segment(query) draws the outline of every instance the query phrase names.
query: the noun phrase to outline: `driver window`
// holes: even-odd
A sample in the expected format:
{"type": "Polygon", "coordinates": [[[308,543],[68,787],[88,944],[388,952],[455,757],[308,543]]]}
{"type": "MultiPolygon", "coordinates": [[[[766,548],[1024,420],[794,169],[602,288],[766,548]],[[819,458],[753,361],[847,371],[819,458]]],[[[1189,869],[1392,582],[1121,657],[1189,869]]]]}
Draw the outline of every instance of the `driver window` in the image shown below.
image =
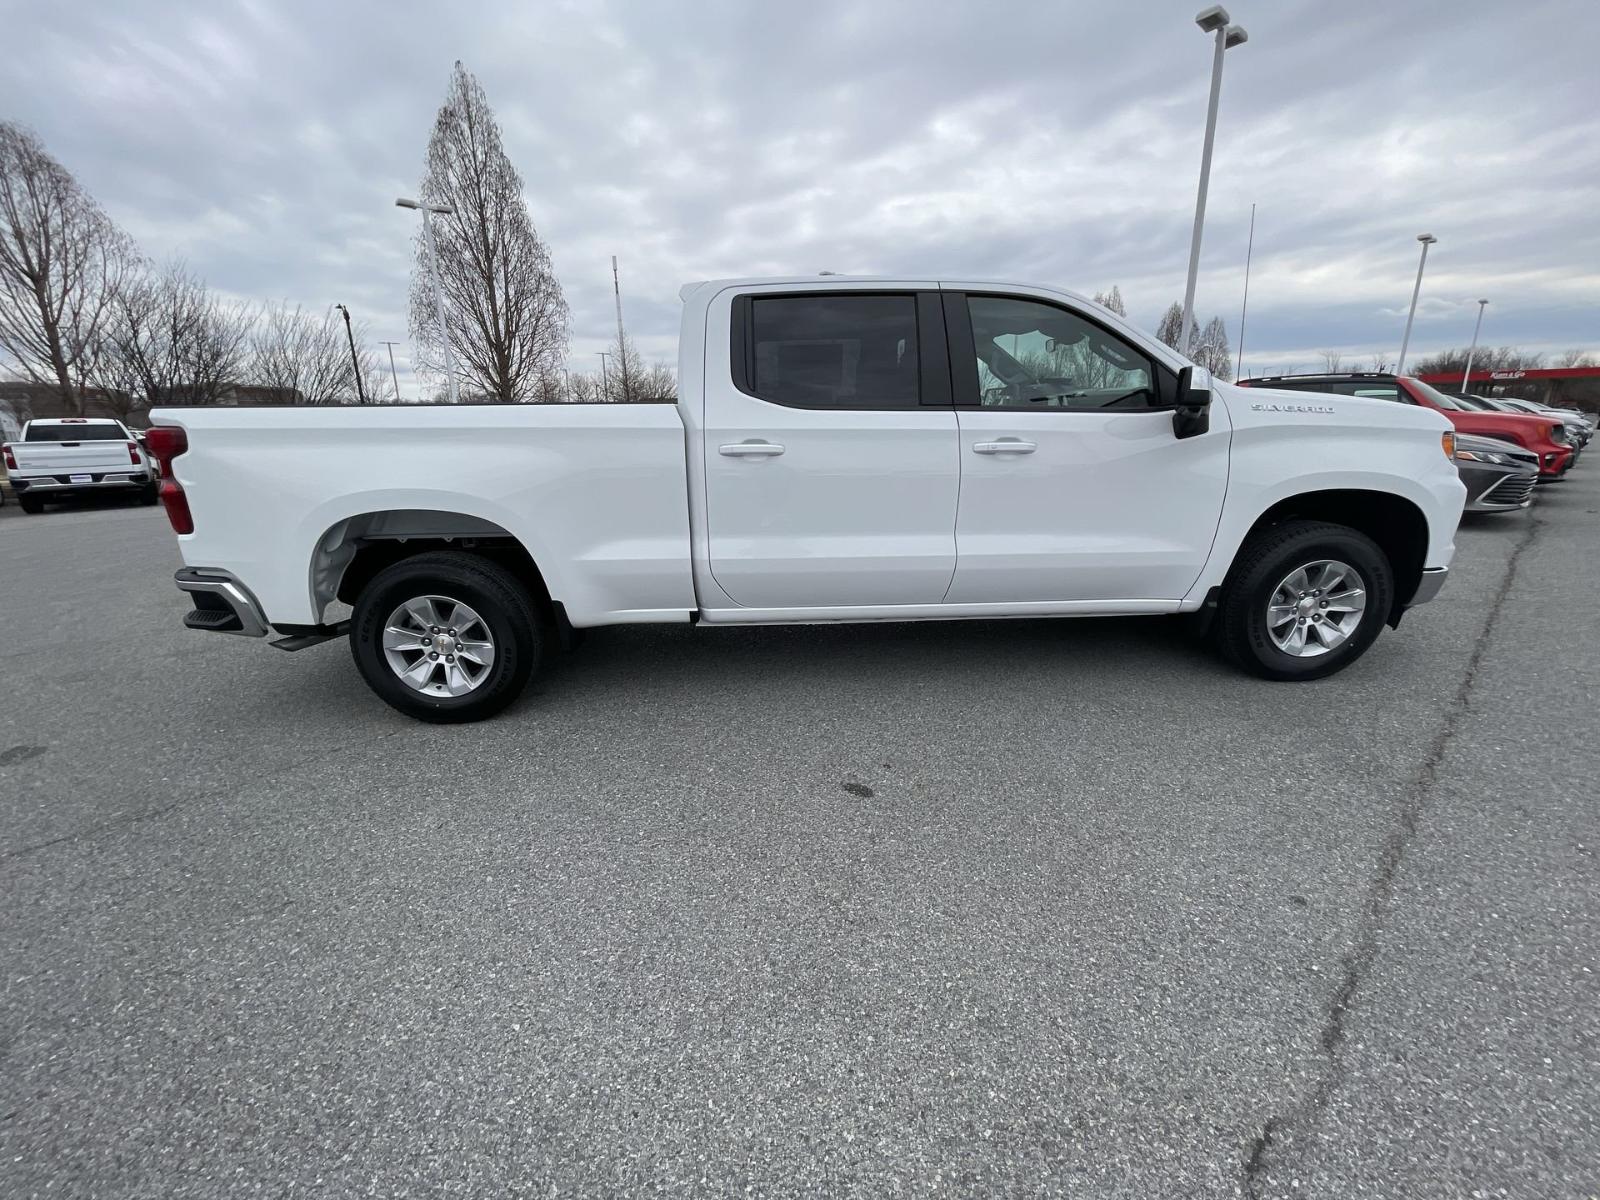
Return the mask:
{"type": "Polygon", "coordinates": [[[1151,361],[1127,343],[1079,316],[1046,303],[1009,297],[969,296],[968,303],[977,360],[979,403],[985,408],[1144,409],[1159,405],[1151,361]]]}

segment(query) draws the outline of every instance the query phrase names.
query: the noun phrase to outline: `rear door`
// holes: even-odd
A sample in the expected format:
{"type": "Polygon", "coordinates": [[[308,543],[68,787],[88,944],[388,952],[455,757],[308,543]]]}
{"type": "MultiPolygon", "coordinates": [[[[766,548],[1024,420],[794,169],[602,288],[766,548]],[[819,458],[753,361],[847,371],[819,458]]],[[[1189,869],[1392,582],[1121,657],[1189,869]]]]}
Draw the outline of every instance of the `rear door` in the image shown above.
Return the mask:
{"type": "Polygon", "coordinates": [[[1060,301],[1033,296],[945,292],[945,308],[961,446],[962,479],[957,535],[958,567],[947,598],[950,603],[1007,603],[1061,601],[1178,600],[1192,587],[1209,555],[1226,490],[1230,428],[1225,404],[1211,405],[1209,432],[1182,439],[1175,437],[1170,407],[1177,376],[1117,332],[1060,301]]]}
{"type": "Polygon", "coordinates": [[[956,419],[950,405],[948,365],[938,293],[929,288],[822,287],[802,290],[753,288],[730,299],[730,344],[708,346],[703,441],[710,571],[719,588],[739,606],[767,608],[932,604],[941,601],[955,571],[955,526],[959,475],[956,419]]]}

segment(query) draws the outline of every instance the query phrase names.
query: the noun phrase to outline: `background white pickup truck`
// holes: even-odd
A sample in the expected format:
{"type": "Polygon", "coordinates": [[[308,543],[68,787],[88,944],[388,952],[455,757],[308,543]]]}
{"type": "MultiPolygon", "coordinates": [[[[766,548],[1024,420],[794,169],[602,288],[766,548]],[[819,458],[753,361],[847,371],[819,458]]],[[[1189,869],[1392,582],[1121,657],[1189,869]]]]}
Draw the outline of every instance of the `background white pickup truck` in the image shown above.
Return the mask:
{"type": "Polygon", "coordinates": [[[705,282],[684,287],[677,404],[157,410],[149,444],[168,469],[161,488],[187,563],[177,584],[196,598],[190,626],[261,636],[275,629],[290,650],[348,632],[357,664],[373,689],[395,708],[430,721],[463,721],[494,713],[517,695],[547,647],[573,628],[648,621],[739,624],[1200,612],[1198,621],[1241,666],[1270,679],[1325,676],[1354,660],[1405,607],[1432,598],[1447,572],[1465,494],[1450,456],[1451,426],[1432,411],[1360,398],[1241,389],[1213,380],[1164,345],[1077,294],[1019,284],[828,277],[705,282]]]}
{"type": "Polygon", "coordinates": [[[118,420],[97,418],[34,419],[23,425],[19,438],[1,449],[9,483],[24,511],[38,514],[48,500],[59,500],[86,493],[137,492],[147,504],[157,501],[156,482],[149,460],[133,434],[118,420]]]}

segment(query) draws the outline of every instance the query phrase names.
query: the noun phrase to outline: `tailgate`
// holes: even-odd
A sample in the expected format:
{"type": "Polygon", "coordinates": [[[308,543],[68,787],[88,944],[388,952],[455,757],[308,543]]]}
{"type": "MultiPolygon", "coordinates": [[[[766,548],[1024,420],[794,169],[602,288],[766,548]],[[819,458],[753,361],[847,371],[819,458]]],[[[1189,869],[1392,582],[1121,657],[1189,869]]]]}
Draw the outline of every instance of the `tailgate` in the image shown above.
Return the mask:
{"type": "Polygon", "coordinates": [[[19,472],[60,474],[79,473],[125,472],[135,467],[126,440],[94,440],[82,442],[15,442],[10,444],[19,472]]]}

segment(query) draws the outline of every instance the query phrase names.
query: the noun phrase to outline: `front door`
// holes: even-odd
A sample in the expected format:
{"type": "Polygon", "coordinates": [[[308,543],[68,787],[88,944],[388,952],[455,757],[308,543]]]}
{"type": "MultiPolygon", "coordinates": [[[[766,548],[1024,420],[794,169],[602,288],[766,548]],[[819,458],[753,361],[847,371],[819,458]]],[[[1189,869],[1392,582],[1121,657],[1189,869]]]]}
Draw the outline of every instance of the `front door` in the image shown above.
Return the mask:
{"type": "MultiPolygon", "coordinates": [[[[727,596],[742,607],[775,608],[932,604],[941,601],[955,572],[955,531],[959,468],[956,418],[949,404],[948,372],[937,292],[830,290],[737,295],[732,301],[731,367],[708,370],[703,436],[710,573],[727,596]]],[[[708,363],[722,359],[717,340],[708,347],[708,363]]]]}
{"type": "Polygon", "coordinates": [[[957,532],[958,568],[946,599],[952,603],[1063,601],[1178,600],[1192,587],[1208,558],[1227,487],[1229,428],[1224,405],[1212,405],[1210,432],[1185,439],[1175,438],[1170,408],[1172,374],[1117,332],[1061,304],[1036,298],[946,292],[945,303],[961,451],[961,490],[957,532]]]}

